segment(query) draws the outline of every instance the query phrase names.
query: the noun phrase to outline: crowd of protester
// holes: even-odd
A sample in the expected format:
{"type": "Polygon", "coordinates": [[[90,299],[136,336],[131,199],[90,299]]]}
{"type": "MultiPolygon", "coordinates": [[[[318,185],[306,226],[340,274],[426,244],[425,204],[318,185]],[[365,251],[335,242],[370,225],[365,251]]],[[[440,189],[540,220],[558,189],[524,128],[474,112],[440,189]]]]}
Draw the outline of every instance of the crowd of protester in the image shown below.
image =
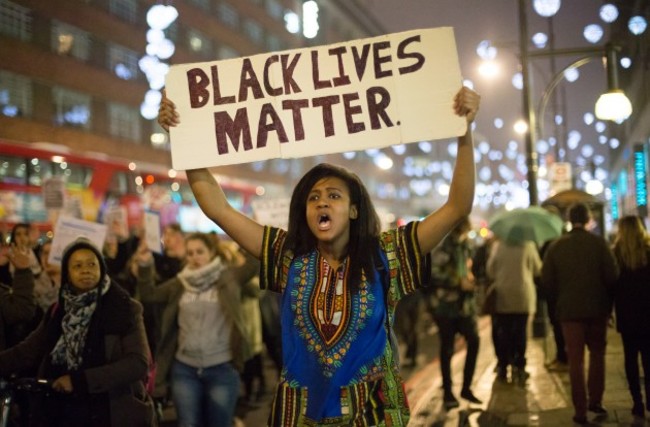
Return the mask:
{"type": "Polygon", "coordinates": [[[48,378],[54,394],[16,394],[10,413],[10,426],[68,426],[157,425],[167,406],[175,406],[180,425],[232,425],[238,397],[249,406],[264,398],[267,388],[262,359],[263,351],[281,358],[278,340],[263,339],[263,330],[276,331],[279,320],[274,298],[262,298],[258,282],[259,263],[232,242],[213,233],[185,233],[176,222],[165,226],[162,235],[163,253],[150,252],[140,235],[119,235],[120,226],[111,227],[103,249],[81,237],[64,248],[61,264],[51,262],[53,236],[43,237],[28,224],[20,222],[12,228],[6,241],[3,237],[0,264],[0,377],[7,379],[25,377],[48,378]],[[274,347],[264,349],[264,342],[274,347]]]}
{"type": "MultiPolygon", "coordinates": [[[[236,404],[254,406],[269,389],[263,367],[265,357],[274,362],[279,376],[282,362],[279,303],[274,294],[259,288],[259,262],[232,242],[213,233],[184,233],[177,224],[168,224],[162,232],[163,253],[152,252],[138,235],[114,235],[101,250],[82,238],[65,248],[61,265],[51,262],[52,238],[33,240],[36,235],[28,224],[16,224],[0,252],[0,375],[47,376],[60,394],[56,399],[18,398],[13,409],[13,425],[51,425],[52,415],[64,425],[82,425],[91,421],[116,419],[126,409],[136,424],[143,420],[154,425],[165,407],[174,404],[181,424],[232,425],[236,404]],[[86,262],[93,273],[75,275],[74,268],[83,269],[86,262]],[[117,337],[122,343],[117,351],[111,343],[117,337]]],[[[511,244],[492,237],[479,246],[470,244],[467,235],[472,223],[463,220],[432,253],[431,284],[402,302],[408,309],[396,311],[396,333],[406,349],[403,368],[416,365],[417,325],[428,311],[440,336],[440,360],[445,408],[449,410],[459,405],[452,388],[449,364],[459,334],[468,347],[460,396],[472,403],[481,403],[471,391],[479,341],[476,320],[480,314],[475,297],[494,284],[499,297],[492,320],[497,380],[525,386],[528,376],[525,368],[526,338],[538,296],[547,303],[557,344],[556,358],[547,368],[569,371],[576,423],[585,423],[587,411],[603,414],[605,334],[613,321],[623,340],[626,374],[633,404],[632,415],[642,418],[650,408],[650,336],[647,328],[650,296],[650,238],[640,217],[629,216],[619,219],[613,244],[585,229],[591,218],[586,205],[576,205],[567,212],[571,230],[537,250],[533,243],[511,244]],[[585,379],[584,350],[589,349],[590,366],[585,379]],[[578,305],[570,302],[578,299],[586,303],[578,305]]]]}

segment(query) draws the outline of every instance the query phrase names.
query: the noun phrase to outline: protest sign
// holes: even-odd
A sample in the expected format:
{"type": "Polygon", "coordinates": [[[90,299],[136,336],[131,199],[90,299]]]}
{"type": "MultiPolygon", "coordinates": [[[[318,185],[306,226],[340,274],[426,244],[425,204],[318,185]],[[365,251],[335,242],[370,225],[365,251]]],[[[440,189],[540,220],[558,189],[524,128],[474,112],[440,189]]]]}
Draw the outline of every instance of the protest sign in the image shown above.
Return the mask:
{"type": "Polygon", "coordinates": [[[65,195],[65,182],[62,176],[55,176],[44,179],[42,186],[42,191],[44,203],[46,209],[61,209],[64,207],[65,195]]]}
{"type": "Polygon", "coordinates": [[[403,32],[331,45],[291,50],[212,62],[175,65],[171,67],[166,80],[167,95],[175,104],[181,119],[180,125],[170,129],[173,168],[188,169],[249,162],[277,158],[291,158],[383,147],[395,144],[453,137],[466,133],[466,121],[453,113],[453,99],[462,82],[452,27],[403,32]]]}
{"type": "Polygon", "coordinates": [[[116,205],[108,208],[105,214],[103,223],[107,225],[108,229],[108,238],[122,239],[127,238],[129,234],[128,221],[128,214],[126,206],[116,205]]]}
{"type": "Polygon", "coordinates": [[[84,237],[91,241],[99,250],[102,250],[106,238],[107,230],[106,225],[65,216],[59,216],[54,229],[54,235],[48,263],[60,265],[62,260],[63,252],[68,244],[80,237],[84,237]]]}
{"type": "Polygon", "coordinates": [[[288,230],[288,223],[290,203],[290,198],[275,198],[273,199],[257,199],[252,201],[251,205],[253,212],[253,216],[256,221],[262,224],[288,230]]]}
{"type": "Polygon", "coordinates": [[[146,211],[144,215],[145,237],[147,248],[156,253],[162,254],[163,250],[161,236],[160,217],[159,213],[150,211],[146,211]]]}

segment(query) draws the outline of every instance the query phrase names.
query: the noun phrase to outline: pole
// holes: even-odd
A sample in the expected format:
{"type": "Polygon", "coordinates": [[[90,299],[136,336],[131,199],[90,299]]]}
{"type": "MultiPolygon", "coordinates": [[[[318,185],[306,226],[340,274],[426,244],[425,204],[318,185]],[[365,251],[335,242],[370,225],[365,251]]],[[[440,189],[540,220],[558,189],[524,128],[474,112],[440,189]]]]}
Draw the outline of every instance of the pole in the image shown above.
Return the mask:
{"type": "Polygon", "coordinates": [[[531,86],[531,78],[529,68],[528,39],[527,9],[525,0],[519,0],[519,33],[520,55],[521,69],[523,84],[522,92],[523,96],[523,113],[528,125],[527,129],[524,135],[527,170],[527,177],[529,197],[529,204],[532,206],[538,205],[538,194],[537,181],[538,159],[535,143],[536,138],[535,134],[536,124],[535,115],[532,101],[531,86]]]}

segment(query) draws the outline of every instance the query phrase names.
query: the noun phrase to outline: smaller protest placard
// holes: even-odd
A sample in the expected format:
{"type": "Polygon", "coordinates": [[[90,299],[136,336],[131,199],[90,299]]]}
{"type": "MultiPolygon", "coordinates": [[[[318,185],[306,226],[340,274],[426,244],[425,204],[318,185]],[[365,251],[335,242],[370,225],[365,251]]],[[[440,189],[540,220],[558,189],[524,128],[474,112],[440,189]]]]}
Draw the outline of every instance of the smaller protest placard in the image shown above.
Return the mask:
{"type": "Polygon", "coordinates": [[[160,217],[159,213],[151,211],[145,211],[144,216],[145,238],[148,249],[154,252],[162,254],[162,250],[163,251],[161,238],[160,217]]]}
{"type": "Polygon", "coordinates": [[[104,216],[104,224],[106,224],[108,228],[108,238],[116,238],[119,240],[128,237],[129,233],[128,224],[128,214],[126,206],[118,205],[116,206],[112,206],[108,208],[104,216]]]}
{"type": "Polygon", "coordinates": [[[267,225],[283,229],[288,229],[288,223],[290,202],[290,198],[274,198],[272,199],[255,199],[251,204],[254,219],[261,224],[267,225]]]}
{"type": "Polygon", "coordinates": [[[54,229],[54,235],[50,255],[48,261],[53,264],[60,265],[65,247],[79,237],[84,237],[91,241],[100,250],[102,250],[107,234],[107,225],[64,216],[59,216],[54,229]]]}
{"type": "Polygon", "coordinates": [[[65,197],[65,182],[62,176],[54,176],[44,180],[42,186],[42,191],[44,203],[46,209],[61,209],[64,207],[65,197]]]}

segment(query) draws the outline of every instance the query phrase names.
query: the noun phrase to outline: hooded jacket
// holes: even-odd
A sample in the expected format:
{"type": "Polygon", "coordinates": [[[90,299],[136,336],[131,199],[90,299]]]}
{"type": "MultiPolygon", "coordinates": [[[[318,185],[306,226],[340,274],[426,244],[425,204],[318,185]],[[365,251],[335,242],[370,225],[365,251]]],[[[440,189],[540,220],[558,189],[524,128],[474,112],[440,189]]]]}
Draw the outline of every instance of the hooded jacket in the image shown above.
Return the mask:
{"type": "Polygon", "coordinates": [[[156,424],[153,404],[145,390],[144,381],[147,375],[149,356],[142,315],[142,307],[117,285],[111,282],[101,252],[87,239],[79,238],[66,247],[62,259],[61,291],[58,303],[50,308],[38,328],[22,343],[0,354],[0,375],[6,375],[29,367],[38,366],[38,376],[54,380],[65,374],[70,375],[74,392],[68,395],[53,392],[48,396],[36,396],[31,413],[31,426],[53,425],[53,419],[61,425],[75,424],[99,426],[150,426],[156,424]],[[81,366],[72,372],[65,367],[52,365],[51,353],[62,333],[62,322],[65,312],[65,301],[62,296],[64,289],[69,288],[68,265],[72,253],[80,249],[88,249],[94,252],[100,263],[100,274],[98,301],[88,327],[81,366]]]}

